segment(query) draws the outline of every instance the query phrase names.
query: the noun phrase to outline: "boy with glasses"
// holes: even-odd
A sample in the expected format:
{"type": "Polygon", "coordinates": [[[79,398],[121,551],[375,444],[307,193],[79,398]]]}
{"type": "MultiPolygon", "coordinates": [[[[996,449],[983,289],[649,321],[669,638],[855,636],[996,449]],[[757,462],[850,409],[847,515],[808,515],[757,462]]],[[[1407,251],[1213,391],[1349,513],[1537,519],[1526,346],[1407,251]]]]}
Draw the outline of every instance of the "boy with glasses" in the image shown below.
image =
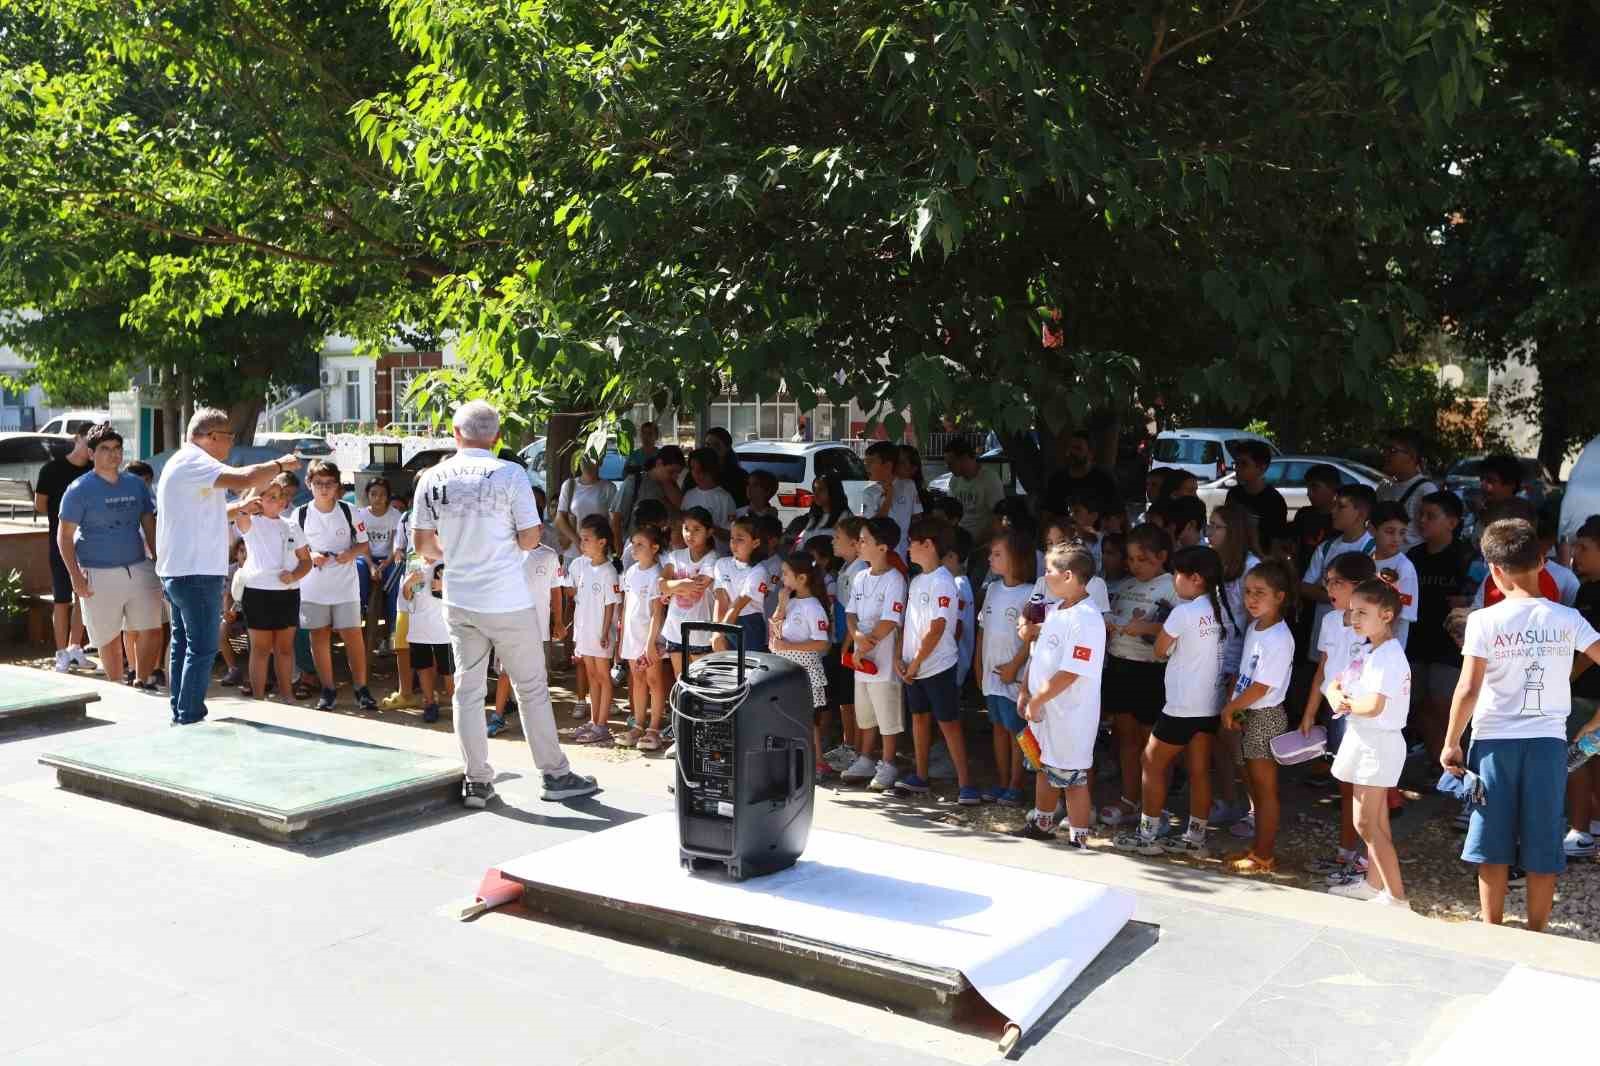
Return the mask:
{"type": "Polygon", "coordinates": [[[1392,480],[1379,488],[1377,495],[1379,502],[1396,502],[1405,510],[1408,523],[1401,550],[1407,552],[1423,542],[1424,538],[1420,523],[1420,513],[1425,497],[1437,491],[1439,487],[1427,478],[1422,469],[1422,442],[1420,436],[1413,431],[1401,428],[1390,431],[1384,454],[1385,471],[1392,480]]]}
{"type": "Polygon", "coordinates": [[[339,471],[333,463],[324,460],[312,463],[307,474],[314,498],[295,512],[295,520],[310,546],[312,569],[301,582],[300,626],[310,632],[313,656],[322,691],[316,709],[331,710],[336,702],[337,688],[332,659],[332,634],[336,629],[343,641],[359,707],[367,712],[378,708],[368,688],[366,654],[356,558],[370,556],[368,535],[349,504],[338,498],[341,486],[339,471]]]}

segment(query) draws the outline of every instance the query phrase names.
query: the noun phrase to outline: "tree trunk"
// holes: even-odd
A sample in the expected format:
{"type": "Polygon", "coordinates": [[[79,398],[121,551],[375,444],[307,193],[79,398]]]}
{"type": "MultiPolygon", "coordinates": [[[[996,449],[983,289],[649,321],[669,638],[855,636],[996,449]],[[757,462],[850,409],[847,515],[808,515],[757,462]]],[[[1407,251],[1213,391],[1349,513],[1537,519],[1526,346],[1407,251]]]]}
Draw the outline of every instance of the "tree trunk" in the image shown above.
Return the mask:
{"type": "Polygon", "coordinates": [[[1540,415],[1540,438],[1537,455],[1542,465],[1552,478],[1560,480],[1571,434],[1571,414],[1567,398],[1558,384],[1554,384],[1541,366],[1539,383],[1540,415]]]}
{"type": "Polygon", "coordinates": [[[253,445],[259,417],[265,405],[265,399],[257,394],[238,399],[228,406],[230,425],[235,435],[234,440],[235,445],[253,445]]]}
{"type": "Polygon", "coordinates": [[[161,383],[162,414],[164,427],[164,450],[176,449],[182,445],[185,439],[184,430],[185,426],[181,421],[181,404],[178,388],[178,380],[176,368],[168,368],[161,383]]]}
{"type": "Polygon", "coordinates": [[[253,444],[259,416],[265,405],[271,355],[265,352],[243,352],[237,363],[240,379],[238,387],[232,390],[234,397],[228,405],[231,427],[235,435],[234,442],[239,445],[253,444]]]}
{"type": "Polygon", "coordinates": [[[550,415],[547,428],[545,453],[548,502],[551,506],[558,500],[562,484],[573,475],[574,460],[581,444],[579,432],[584,422],[593,416],[593,412],[555,412],[550,415]]]}

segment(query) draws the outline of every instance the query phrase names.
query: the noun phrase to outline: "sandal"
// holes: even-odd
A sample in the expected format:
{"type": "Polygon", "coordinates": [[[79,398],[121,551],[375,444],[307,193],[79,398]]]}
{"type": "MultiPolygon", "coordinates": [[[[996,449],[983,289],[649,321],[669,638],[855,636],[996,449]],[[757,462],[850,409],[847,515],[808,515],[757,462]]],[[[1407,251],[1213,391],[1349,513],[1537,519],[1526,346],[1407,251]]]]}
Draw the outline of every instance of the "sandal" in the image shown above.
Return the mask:
{"type": "Polygon", "coordinates": [[[1231,872],[1243,875],[1255,875],[1266,874],[1274,872],[1276,867],[1276,858],[1263,858],[1247,853],[1242,856],[1227,862],[1226,867],[1231,872]]]}
{"type": "Polygon", "coordinates": [[[615,742],[618,746],[626,748],[634,748],[643,736],[643,731],[635,727],[629,729],[621,735],[615,738],[615,742]]]}
{"type": "Polygon", "coordinates": [[[636,746],[639,751],[657,752],[662,748],[662,741],[659,731],[654,728],[647,728],[637,741],[636,746]]]}

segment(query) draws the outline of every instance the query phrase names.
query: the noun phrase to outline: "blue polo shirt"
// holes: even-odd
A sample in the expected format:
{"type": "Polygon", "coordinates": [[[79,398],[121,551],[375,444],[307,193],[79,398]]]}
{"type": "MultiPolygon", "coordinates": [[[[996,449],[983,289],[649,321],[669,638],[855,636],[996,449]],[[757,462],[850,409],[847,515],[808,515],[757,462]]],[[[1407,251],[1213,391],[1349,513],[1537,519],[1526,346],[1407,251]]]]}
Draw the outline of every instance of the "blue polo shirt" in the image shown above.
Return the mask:
{"type": "Polygon", "coordinates": [[[92,471],[72,482],[61,500],[60,519],[76,524],[74,545],[80,567],[87,569],[131,566],[146,559],[146,550],[140,525],[141,515],[154,513],[154,502],[144,481],[136,475],[123,472],[113,484],[92,471]]]}

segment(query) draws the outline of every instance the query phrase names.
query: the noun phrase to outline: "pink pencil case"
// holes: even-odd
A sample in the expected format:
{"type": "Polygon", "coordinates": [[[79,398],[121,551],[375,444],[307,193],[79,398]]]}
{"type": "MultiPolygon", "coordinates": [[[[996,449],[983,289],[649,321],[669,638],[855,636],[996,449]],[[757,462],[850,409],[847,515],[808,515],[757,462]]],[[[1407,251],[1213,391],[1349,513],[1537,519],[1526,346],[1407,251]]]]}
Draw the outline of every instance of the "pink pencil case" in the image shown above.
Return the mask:
{"type": "Polygon", "coordinates": [[[1269,746],[1273,757],[1278,764],[1287,766],[1300,764],[1325,756],[1327,747],[1327,733],[1323,726],[1313,726],[1308,735],[1293,729],[1272,739],[1269,746]]]}

